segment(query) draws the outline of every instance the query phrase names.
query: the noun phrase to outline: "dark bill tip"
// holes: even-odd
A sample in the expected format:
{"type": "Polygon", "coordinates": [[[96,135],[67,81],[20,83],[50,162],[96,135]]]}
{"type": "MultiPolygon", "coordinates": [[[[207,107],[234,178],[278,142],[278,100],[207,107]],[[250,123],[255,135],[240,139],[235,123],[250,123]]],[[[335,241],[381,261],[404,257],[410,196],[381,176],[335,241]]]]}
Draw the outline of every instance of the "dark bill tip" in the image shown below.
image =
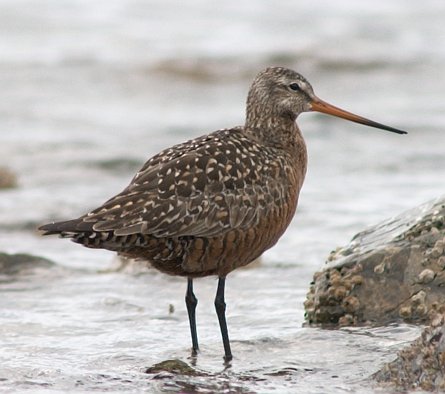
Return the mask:
{"type": "Polygon", "coordinates": [[[326,102],[318,99],[312,101],[311,106],[311,110],[327,114],[333,116],[341,118],[354,122],[368,126],[380,129],[385,130],[399,134],[407,134],[407,132],[402,130],[397,129],[368,119],[354,114],[334,106],[326,102]]]}

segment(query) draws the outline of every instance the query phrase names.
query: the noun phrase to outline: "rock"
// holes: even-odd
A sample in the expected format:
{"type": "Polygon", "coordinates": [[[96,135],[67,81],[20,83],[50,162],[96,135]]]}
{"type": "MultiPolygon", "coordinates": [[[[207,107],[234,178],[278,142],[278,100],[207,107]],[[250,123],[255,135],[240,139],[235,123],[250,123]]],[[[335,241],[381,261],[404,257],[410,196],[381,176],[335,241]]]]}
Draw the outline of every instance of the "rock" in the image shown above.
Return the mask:
{"type": "Polygon", "coordinates": [[[54,263],[42,257],[25,254],[9,254],[0,252],[0,274],[5,275],[15,275],[19,274],[26,273],[37,268],[47,268],[52,267],[54,263]]]}
{"type": "Polygon", "coordinates": [[[445,392],[445,315],[443,311],[434,315],[430,326],[423,331],[421,336],[408,347],[399,352],[397,358],[393,361],[387,364],[372,377],[379,382],[387,383],[400,389],[407,390],[419,388],[426,391],[445,392]]]}
{"type": "Polygon", "coordinates": [[[3,167],[0,167],[0,189],[2,189],[13,188],[17,186],[17,180],[16,176],[12,171],[7,168],[3,167]]]}
{"type": "Polygon", "coordinates": [[[401,320],[412,323],[428,323],[440,304],[445,304],[445,196],[405,212],[398,216],[385,221],[356,235],[348,245],[331,253],[323,270],[315,274],[305,303],[306,319],[309,324],[332,325],[384,324],[393,321],[401,320]]]}
{"type": "Polygon", "coordinates": [[[166,377],[168,376],[161,373],[165,373],[177,375],[196,376],[200,376],[204,374],[196,370],[191,367],[186,363],[182,361],[177,359],[167,360],[156,364],[151,367],[147,368],[145,372],[148,374],[163,374],[157,377],[166,377]]]}

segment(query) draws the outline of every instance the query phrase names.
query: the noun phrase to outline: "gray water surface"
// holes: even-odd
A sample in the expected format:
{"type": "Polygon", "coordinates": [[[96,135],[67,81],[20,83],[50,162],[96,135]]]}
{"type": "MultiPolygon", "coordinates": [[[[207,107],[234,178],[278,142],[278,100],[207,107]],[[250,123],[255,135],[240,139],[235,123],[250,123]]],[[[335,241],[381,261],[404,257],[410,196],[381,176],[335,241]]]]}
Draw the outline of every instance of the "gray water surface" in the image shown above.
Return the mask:
{"type": "Polygon", "coordinates": [[[440,1],[407,2],[378,0],[368,4],[347,0],[335,2],[315,1],[308,3],[255,1],[214,4],[201,0],[184,3],[176,0],[162,2],[146,1],[2,0],[0,4],[0,166],[7,166],[18,175],[19,188],[0,191],[0,252],[40,254],[55,262],[54,266],[23,267],[16,274],[0,274],[0,390],[43,392],[129,391],[134,392],[231,392],[374,393],[380,391],[367,378],[419,334],[419,328],[404,325],[331,331],[302,327],[304,317],[303,302],[314,272],[321,268],[329,252],[365,227],[444,193],[445,59],[445,5],[440,1]],[[291,66],[307,77],[320,97],[346,109],[410,132],[405,137],[314,114],[303,114],[298,120],[309,149],[309,168],[296,217],[278,244],[264,255],[260,265],[235,272],[228,277],[226,295],[228,324],[235,357],[230,368],[223,367],[223,351],[213,303],[217,279],[210,278],[194,281],[198,302],[198,331],[201,350],[195,367],[209,376],[156,378],[143,372],[148,366],[173,357],[191,363],[188,321],[184,303],[186,282],[136,265],[118,269],[113,253],[84,249],[65,240],[39,237],[34,228],[40,223],[77,216],[98,205],[124,188],[143,162],[163,148],[210,131],[243,123],[245,98],[251,80],[258,71],[269,65],[291,66]]]}

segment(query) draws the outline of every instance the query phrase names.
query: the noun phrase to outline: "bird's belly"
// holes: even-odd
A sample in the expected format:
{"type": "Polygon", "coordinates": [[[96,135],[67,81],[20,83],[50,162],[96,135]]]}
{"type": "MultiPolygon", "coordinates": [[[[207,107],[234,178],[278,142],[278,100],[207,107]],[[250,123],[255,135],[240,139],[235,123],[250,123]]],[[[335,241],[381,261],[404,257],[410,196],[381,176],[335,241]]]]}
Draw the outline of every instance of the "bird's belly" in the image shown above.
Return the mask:
{"type": "Polygon", "coordinates": [[[296,206],[296,199],[291,203],[279,204],[275,205],[273,209],[261,216],[257,224],[245,229],[233,229],[223,235],[211,238],[196,238],[192,239],[188,246],[186,254],[182,263],[182,267],[185,271],[184,275],[192,276],[202,276],[215,274],[220,276],[224,276],[235,269],[248,264],[257,258],[265,251],[275,244],[287,228],[293,216],[296,206]]]}

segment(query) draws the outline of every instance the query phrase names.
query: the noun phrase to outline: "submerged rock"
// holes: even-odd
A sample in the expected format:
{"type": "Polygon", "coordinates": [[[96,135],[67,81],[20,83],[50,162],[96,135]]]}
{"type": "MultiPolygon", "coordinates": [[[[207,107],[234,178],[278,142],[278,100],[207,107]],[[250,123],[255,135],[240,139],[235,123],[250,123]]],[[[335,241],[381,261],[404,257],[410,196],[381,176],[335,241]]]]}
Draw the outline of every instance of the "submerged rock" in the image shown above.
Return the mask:
{"type": "Polygon", "coordinates": [[[203,375],[204,374],[194,369],[186,363],[178,359],[174,359],[170,360],[166,360],[162,362],[156,364],[146,369],[146,374],[150,374],[157,373],[155,374],[163,373],[167,373],[176,375],[197,376],[203,375]]]}
{"type": "Polygon", "coordinates": [[[387,364],[379,371],[372,377],[382,383],[388,383],[400,389],[406,390],[419,388],[429,391],[441,392],[445,391],[445,315],[443,311],[434,316],[430,326],[423,331],[421,336],[408,347],[399,352],[397,358],[393,361],[387,364]]]}
{"type": "Polygon", "coordinates": [[[357,234],[347,246],[332,252],[323,271],[315,273],[305,304],[306,319],[309,324],[331,325],[382,324],[398,320],[414,323],[428,323],[436,312],[439,306],[445,303],[445,196],[410,210],[357,234]]]}
{"type": "Polygon", "coordinates": [[[19,274],[26,273],[31,270],[35,270],[37,268],[47,268],[51,267],[55,264],[49,260],[42,257],[26,254],[9,254],[0,252],[0,275],[15,275],[19,274]]]}

